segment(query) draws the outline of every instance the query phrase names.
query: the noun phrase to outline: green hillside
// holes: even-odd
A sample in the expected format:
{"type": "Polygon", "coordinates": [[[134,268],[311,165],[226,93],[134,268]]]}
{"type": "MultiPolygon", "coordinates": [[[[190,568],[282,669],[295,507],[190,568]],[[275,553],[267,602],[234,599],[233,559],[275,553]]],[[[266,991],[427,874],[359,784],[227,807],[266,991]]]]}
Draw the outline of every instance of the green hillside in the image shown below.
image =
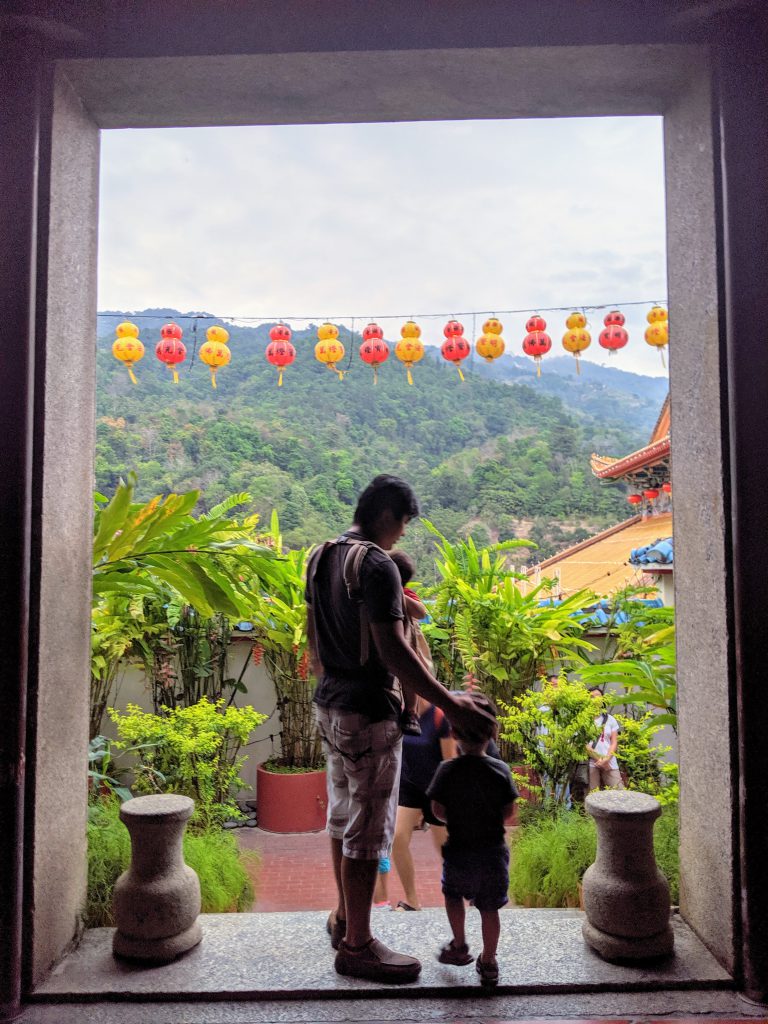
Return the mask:
{"type": "MultiPolygon", "coordinates": [[[[232,364],[218,372],[218,390],[212,390],[208,371],[197,358],[182,365],[180,385],[172,385],[170,372],[155,359],[153,350],[161,324],[172,318],[183,326],[189,355],[195,343],[187,322],[174,310],[156,310],[154,319],[137,318],[148,353],[136,369],[139,385],[131,385],[126,370],[110,354],[114,326],[125,314],[101,314],[99,319],[96,470],[96,487],[109,493],[130,468],[139,473],[139,497],[198,487],[208,508],[230,493],[246,490],[253,495],[253,510],[265,517],[277,507],[289,545],[318,541],[348,524],[358,491],[378,472],[393,472],[411,481],[420,497],[424,514],[451,538],[470,532],[483,541],[531,534],[543,543],[539,558],[597,526],[614,522],[627,515],[623,489],[598,484],[588,469],[590,452],[621,453],[647,440],[638,431],[569,411],[560,400],[526,385],[501,383],[469,373],[462,385],[455,370],[431,350],[414,370],[415,386],[408,386],[403,368],[392,356],[379,373],[379,385],[373,386],[372,371],[357,359],[358,336],[349,371],[342,382],[313,358],[314,330],[293,334],[299,356],[278,389],[276,371],[264,359],[268,328],[229,327],[232,364]]],[[[414,526],[405,545],[420,557],[430,545],[424,530],[414,526]]],[[[200,346],[206,321],[200,321],[200,346]]],[[[340,339],[351,349],[346,332],[340,339]]]]}

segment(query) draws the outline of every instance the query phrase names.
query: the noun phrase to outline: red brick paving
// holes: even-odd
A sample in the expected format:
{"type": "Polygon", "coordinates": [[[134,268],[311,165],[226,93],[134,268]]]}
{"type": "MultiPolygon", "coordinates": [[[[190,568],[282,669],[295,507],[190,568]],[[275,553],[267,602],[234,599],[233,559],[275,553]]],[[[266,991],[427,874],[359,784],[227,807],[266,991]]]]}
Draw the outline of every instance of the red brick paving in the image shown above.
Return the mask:
{"type": "MultiPolygon", "coordinates": [[[[331,863],[329,838],[325,832],[290,834],[270,833],[257,828],[238,830],[237,835],[243,849],[259,851],[261,863],[256,871],[256,898],[252,908],[254,912],[300,911],[330,909],[335,902],[336,892],[331,863]]],[[[417,887],[423,907],[436,907],[444,905],[440,885],[441,859],[428,832],[415,832],[411,846],[416,873],[417,887]]],[[[389,896],[393,907],[403,896],[403,891],[393,864],[389,877],[389,896]]]]}

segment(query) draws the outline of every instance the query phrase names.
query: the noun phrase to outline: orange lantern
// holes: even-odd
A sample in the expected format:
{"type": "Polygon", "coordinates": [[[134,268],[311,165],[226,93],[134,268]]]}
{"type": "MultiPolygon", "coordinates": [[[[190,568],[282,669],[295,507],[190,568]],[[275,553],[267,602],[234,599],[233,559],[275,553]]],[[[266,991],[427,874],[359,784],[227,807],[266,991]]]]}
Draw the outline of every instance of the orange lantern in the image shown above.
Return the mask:
{"type": "Polygon", "coordinates": [[[411,370],[414,364],[420,361],[424,355],[424,346],[420,339],[421,329],[414,321],[408,320],[401,329],[401,339],[395,344],[395,355],[403,364],[406,368],[408,385],[413,385],[413,380],[411,370]]]}
{"type": "Polygon", "coordinates": [[[155,351],[157,359],[169,367],[173,374],[173,383],[178,384],[179,380],[177,365],[184,361],[186,357],[186,348],[182,341],[182,328],[173,322],[163,326],[160,331],[161,339],[156,346],[155,351]]]}
{"type": "Polygon", "coordinates": [[[343,379],[343,371],[337,369],[336,364],[344,358],[345,352],[343,344],[338,341],[339,331],[335,325],[327,322],[319,326],[317,333],[318,341],[315,347],[315,358],[320,362],[325,364],[327,368],[337,373],[340,381],[343,379]]]}
{"type": "Polygon", "coordinates": [[[662,306],[655,305],[648,313],[646,318],[649,324],[644,336],[646,342],[650,345],[659,349],[663,367],[666,366],[663,349],[668,345],[669,341],[668,318],[668,313],[662,306]]]}
{"type": "Polygon", "coordinates": [[[461,381],[465,380],[460,364],[470,353],[470,347],[463,335],[464,329],[463,325],[455,320],[450,320],[444,328],[445,340],[441,347],[442,357],[449,362],[453,362],[457,369],[461,381]]]}
{"type": "Polygon", "coordinates": [[[209,368],[211,375],[211,382],[213,389],[217,388],[216,374],[218,369],[230,363],[231,353],[227,345],[229,338],[229,332],[223,327],[216,325],[206,329],[206,341],[200,349],[199,357],[209,368]]]}
{"type": "Polygon", "coordinates": [[[285,324],[277,324],[270,330],[269,335],[271,340],[266,349],[265,356],[268,362],[278,368],[278,387],[283,386],[283,372],[285,367],[293,363],[295,359],[296,351],[291,342],[292,332],[285,324]]]}
{"type": "Polygon", "coordinates": [[[568,316],[566,323],[567,330],[562,339],[563,348],[574,355],[576,362],[576,372],[580,375],[580,353],[587,349],[591,343],[591,335],[586,329],[587,318],[583,313],[575,312],[568,316]]]}
{"type": "Polygon", "coordinates": [[[535,359],[537,367],[537,377],[541,376],[541,359],[551,348],[552,343],[549,335],[545,333],[546,327],[546,321],[537,313],[526,322],[526,329],[527,333],[523,341],[523,352],[535,359]]]}
{"type": "Polygon", "coordinates": [[[483,323],[483,332],[476,344],[476,351],[489,363],[502,355],[505,349],[505,343],[501,336],[503,328],[502,324],[497,318],[493,317],[483,323]]]}
{"type": "Polygon", "coordinates": [[[642,503],[642,496],[638,494],[627,494],[627,500],[630,505],[637,506],[642,503]]]}
{"type": "Polygon", "coordinates": [[[380,326],[375,323],[369,323],[362,332],[363,341],[359,350],[360,358],[366,363],[373,367],[374,379],[374,386],[378,381],[378,367],[388,359],[390,354],[389,346],[383,339],[383,331],[380,326]]]}
{"type": "Polygon", "coordinates": [[[113,342],[112,351],[113,356],[124,364],[128,371],[131,382],[137,385],[137,379],[133,372],[133,366],[143,358],[145,350],[143,343],[138,339],[139,329],[135,324],[128,322],[122,322],[116,328],[117,339],[113,342]]]}

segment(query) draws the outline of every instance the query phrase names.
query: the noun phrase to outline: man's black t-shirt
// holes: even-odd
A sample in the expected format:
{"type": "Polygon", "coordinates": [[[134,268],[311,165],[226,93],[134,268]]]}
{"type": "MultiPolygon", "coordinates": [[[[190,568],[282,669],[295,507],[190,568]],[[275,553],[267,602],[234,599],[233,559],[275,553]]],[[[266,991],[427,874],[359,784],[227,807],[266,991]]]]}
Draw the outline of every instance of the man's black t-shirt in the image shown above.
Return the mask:
{"type": "Polygon", "coordinates": [[[443,805],[447,813],[448,847],[455,849],[486,848],[503,844],[505,840],[503,809],[518,797],[508,766],[503,761],[487,756],[461,755],[454,759],[443,761],[437,770],[427,791],[428,798],[443,805]]]}
{"type": "MultiPolygon", "coordinates": [[[[361,644],[360,604],[349,597],[343,575],[345,560],[350,551],[350,544],[338,543],[323,554],[314,579],[313,594],[305,594],[314,614],[318,655],[325,672],[316,689],[314,700],[318,705],[361,713],[376,721],[398,717],[400,712],[400,695],[394,690],[395,680],[382,663],[372,639],[369,643],[369,655],[365,665],[360,664],[361,644]]],[[[360,596],[370,623],[383,623],[404,619],[402,583],[397,568],[386,553],[371,547],[365,555],[359,572],[360,596]]]]}

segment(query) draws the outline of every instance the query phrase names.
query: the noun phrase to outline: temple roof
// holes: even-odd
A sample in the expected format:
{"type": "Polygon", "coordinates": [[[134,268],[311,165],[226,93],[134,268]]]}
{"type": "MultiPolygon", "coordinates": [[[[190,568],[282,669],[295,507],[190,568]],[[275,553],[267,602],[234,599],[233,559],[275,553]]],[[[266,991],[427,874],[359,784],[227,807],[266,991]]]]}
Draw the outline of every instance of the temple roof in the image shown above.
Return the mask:
{"type": "Polygon", "coordinates": [[[648,444],[642,448],[621,458],[591,454],[590,463],[593,474],[600,479],[617,480],[627,476],[637,476],[644,477],[668,475],[671,448],[670,439],[670,401],[668,393],[663,404],[648,444]]]}
{"type": "Polygon", "coordinates": [[[601,597],[631,585],[653,585],[644,568],[630,564],[630,555],[634,549],[654,544],[658,540],[670,537],[672,533],[672,513],[664,513],[657,516],[647,517],[635,516],[563,551],[528,570],[528,577],[532,581],[542,578],[560,578],[556,593],[566,596],[582,589],[594,590],[601,597]]]}

